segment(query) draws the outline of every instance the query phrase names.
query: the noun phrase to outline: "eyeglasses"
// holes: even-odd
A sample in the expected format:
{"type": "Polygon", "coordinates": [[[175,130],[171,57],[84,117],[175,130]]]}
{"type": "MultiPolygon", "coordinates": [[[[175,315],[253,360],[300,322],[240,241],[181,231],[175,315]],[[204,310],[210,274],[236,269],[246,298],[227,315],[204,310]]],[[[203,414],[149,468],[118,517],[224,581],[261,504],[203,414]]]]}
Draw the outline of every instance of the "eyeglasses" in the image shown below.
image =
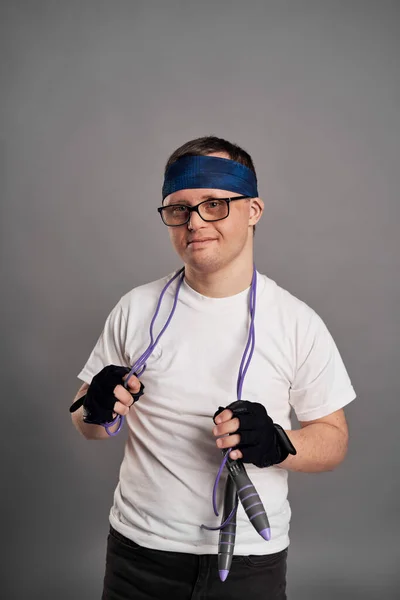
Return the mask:
{"type": "Polygon", "coordinates": [[[209,222],[218,221],[227,218],[230,212],[230,203],[237,200],[247,199],[252,198],[249,196],[240,196],[232,198],[212,198],[204,201],[194,206],[178,204],[169,205],[157,208],[164,224],[170,227],[174,227],[183,225],[189,222],[192,211],[196,212],[203,220],[209,222]]]}

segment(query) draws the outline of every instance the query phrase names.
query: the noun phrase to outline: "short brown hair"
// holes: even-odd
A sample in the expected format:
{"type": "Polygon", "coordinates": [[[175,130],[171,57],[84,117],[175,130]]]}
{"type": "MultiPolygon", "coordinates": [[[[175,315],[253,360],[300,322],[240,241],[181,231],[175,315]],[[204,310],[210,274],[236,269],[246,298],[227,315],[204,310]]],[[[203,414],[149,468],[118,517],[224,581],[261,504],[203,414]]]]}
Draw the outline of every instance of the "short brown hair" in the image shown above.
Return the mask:
{"type": "MultiPolygon", "coordinates": [[[[213,136],[205,136],[188,141],[173,152],[166,163],[165,169],[165,173],[171,164],[180,158],[192,155],[200,155],[205,156],[214,153],[226,153],[231,159],[243,165],[252,170],[256,177],[256,172],[253,161],[249,153],[239,146],[224,139],[213,136]]],[[[253,225],[253,234],[257,226],[253,225]]]]}

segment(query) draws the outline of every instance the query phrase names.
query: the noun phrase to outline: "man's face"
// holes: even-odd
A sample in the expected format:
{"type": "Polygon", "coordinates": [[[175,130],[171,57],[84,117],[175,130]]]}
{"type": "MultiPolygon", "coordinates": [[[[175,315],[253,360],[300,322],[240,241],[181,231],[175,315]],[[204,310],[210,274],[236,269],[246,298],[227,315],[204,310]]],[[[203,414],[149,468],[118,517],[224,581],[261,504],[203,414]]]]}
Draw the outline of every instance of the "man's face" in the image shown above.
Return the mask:
{"type": "MultiPolygon", "coordinates": [[[[192,211],[189,223],[181,226],[168,228],[171,241],[175,249],[185,264],[198,271],[209,272],[217,270],[235,260],[245,249],[246,245],[253,236],[252,226],[261,215],[259,208],[252,208],[253,200],[243,200],[230,203],[230,209],[229,216],[222,220],[211,222],[206,222],[196,213],[192,211]]],[[[242,195],[228,190],[210,189],[181,189],[165,198],[163,205],[180,204],[195,205],[207,199],[214,198],[232,198],[242,195]]],[[[229,158],[224,154],[213,154],[225,158],[229,158]]],[[[262,207],[262,201],[258,199],[258,207],[262,207]]]]}

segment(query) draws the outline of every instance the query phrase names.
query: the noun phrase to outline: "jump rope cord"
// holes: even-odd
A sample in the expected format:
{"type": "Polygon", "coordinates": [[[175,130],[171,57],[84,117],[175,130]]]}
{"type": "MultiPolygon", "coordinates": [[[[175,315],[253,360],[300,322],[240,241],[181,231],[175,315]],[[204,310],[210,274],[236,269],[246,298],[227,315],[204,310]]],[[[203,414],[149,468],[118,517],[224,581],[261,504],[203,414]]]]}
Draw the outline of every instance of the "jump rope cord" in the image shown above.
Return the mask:
{"type": "MultiPolygon", "coordinates": [[[[160,295],[150,326],[150,343],[148,347],[138,360],[134,364],[125,380],[124,387],[127,388],[127,383],[130,377],[134,372],[138,377],[146,370],[146,362],[156,346],[159,340],[167,328],[174,314],[176,308],[179,292],[184,279],[184,267],[178,271],[164,287],[160,295]],[[181,275],[175,294],[172,308],[169,316],[164,326],[154,342],[153,327],[161,306],[162,300],[168,288],[179,275],[181,275]]],[[[240,365],[237,383],[237,399],[240,400],[245,376],[249,367],[254,350],[255,344],[255,332],[254,323],[256,303],[256,296],[257,280],[255,267],[253,267],[253,274],[249,298],[250,321],[249,332],[247,341],[240,365]],[[249,351],[250,346],[250,353],[246,360],[246,356],[249,351]]],[[[217,474],[213,488],[212,499],[214,514],[219,516],[216,499],[217,489],[222,472],[232,448],[226,450],[217,474]]],[[[107,433],[112,436],[118,434],[123,424],[125,417],[119,414],[113,421],[107,424],[107,433]],[[116,423],[120,419],[119,428],[114,432],[109,431],[109,428],[116,423]]],[[[202,524],[201,527],[208,530],[218,530],[223,528],[230,522],[238,507],[238,500],[237,497],[235,506],[225,521],[219,527],[210,527],[202,524]]]]}
{"type": "MultiPolygon", "coordinates": [[[[125,380],[124,387],[127,388],[129,379],[135,372],[138,377],[146,370],[146,362],[169,324],[175,311],[177,303],[179,291],[183,281],[184,275],[184,267],[178,271],[164,287],[160,295],[150,326],[150,343],[148,347],[138,360],[134,363],[125,380]],[[172,283],[180,274],[181,276],[175,294],[173,306],[169,316],[163,328],[160,332],[155,341],[153,335],[153,326],[160,309],[163,298],[167,290],[172,283]]],[[[125,418],[123,415],[118,415],[115,419],[106,426],[107,433],[111,436],[117,435],[121,429],[125,418]],[[114,432],[110,432],[110,428],[119,420],[119,426],[114,432]]]]}
{"type": "MultiPolygon", "coordinates": [[[[237,385],[237,400],[241,399],[242,390],[245,376],[251,361],[254,352],[255,342],[255,329],[254,324],[256,301],[256,291],[257,287],[256,282],[256,272],[254,267],[252,282],[250,291],[249,302],[250,314],[251,318],[247,343],[243,354],[239,370],[237,385]],[[245,366],[244,365],[250,344],[251,344],[250,353],[247,359],[245,366]]],[[[229,454],[232,450],[232,447],[226,450],[215,480],[213,489],[212,500],[214,513],[217,517],[219,515],[217,507],[216,495],[218,486],[222,472],[226,464],[229,454]]],[[[236,504],[227,518],[219,527],[210,527],[202,524],[201,527],[208,530],[218,530],[223,528],[230,522],[238,507],[238,499],[236,496],[236,504]]]]}
{"type": "Polygon", "coordinates": [[[176,308],[179,293],[184,277],[184,267],[179,270],[164,288],[159,298],[155,312],[150,325],[150,344],[145,352],[132,367],[126,380],[126,382],[135,371],[139,377],[146,369],[146,361],[153,351],[161,337],[167,328],[172,318],[176,308]],[[153,341],[153,327],[159,312],[164,294],[172,283],[180,274],[182,275],[177,287],[175,294],[173,306],[167,321],[154,342],[153,341]],[[141,371],[137,370],[141,368],[141,371]]]}

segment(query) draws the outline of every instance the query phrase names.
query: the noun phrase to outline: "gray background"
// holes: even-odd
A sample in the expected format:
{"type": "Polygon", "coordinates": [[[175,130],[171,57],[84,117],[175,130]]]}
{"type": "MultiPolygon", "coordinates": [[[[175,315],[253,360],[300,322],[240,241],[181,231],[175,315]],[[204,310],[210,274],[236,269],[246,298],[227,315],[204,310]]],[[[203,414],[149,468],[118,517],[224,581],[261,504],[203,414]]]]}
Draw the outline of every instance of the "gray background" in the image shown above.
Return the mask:
{"type": "Polygon", "coordinates": [[[95,600],[100,597],[109,511],[126,434],[107,442],[89,442],[80,437],[70,422],[68,408],[79,384],[76,376],[89,355],[107,315],[121,295],[133,287],[162,276],[181,266],[155,208],[159,205],[163,167],[171,151],[190,138],[213,133],[240,144],[253,155],[266,208],[256,234],[256,267],[312,306],[327,323],[339,347],[359,398],[346,409],[352,438],[346,462],[334,473],[291,475],[292,526],[289,577],[289,599],[393,599],[399,597],[399,474],[398,436],[399,242],[399,1],[306,1],[89,1],[2,0],[1,5],[1,211],[3,332],[2,339],[3,429],[1,437],[4,473],[2,490],[2,598],[36,600],[46,598],[95,600]]]}

